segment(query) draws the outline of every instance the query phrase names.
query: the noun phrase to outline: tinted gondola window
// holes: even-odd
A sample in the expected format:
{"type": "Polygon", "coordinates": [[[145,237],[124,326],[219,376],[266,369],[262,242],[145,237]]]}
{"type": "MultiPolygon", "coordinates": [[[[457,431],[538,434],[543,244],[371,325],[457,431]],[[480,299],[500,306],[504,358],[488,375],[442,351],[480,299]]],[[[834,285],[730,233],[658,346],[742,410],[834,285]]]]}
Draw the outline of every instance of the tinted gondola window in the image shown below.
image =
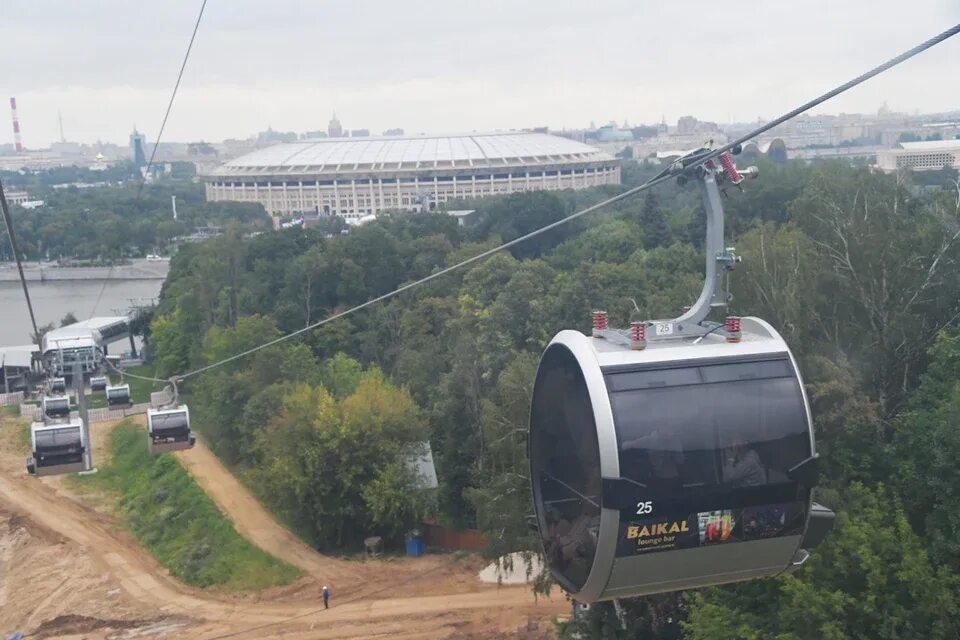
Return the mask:
{"type": "Polygon", "coordinates": [[[61,429],[50,429],[36,432],[35,436],[36,444],[38,450],[46,449],[47,450],[58,448],[71,447],[80,447],[80,434],[78,429],[74,428],[63,428],[61,429]]]}
{"type": "Polygon", "coordinates": [[[163,431],[182,430],[188,428],[188,420],[185,412],[153,415],[151,418],[151,428],[155,431],[163,431]]]}
{"type": "Polygon", "coordinates": [[[530,445],[531,469],[540,530],[548,563],[555,576],[568,590],[575,591],[581,589],[589,574],[595,553],[601,502],[600,458],[592,405],[581,368],[570,351],[563,345],[551,345],[543,355],[535,384],[531,414],[530,445]]]}
{"type": "Polygon", "coordinates": [[[670,493],[722,486],[736,488],[789,482],[786,471],[811,455],[807,418],[800,388],[791,363],[786,359],[761,360],[629,371],[607,372],[605,376],[615,419],[621,462],[621,474],[654,489],[670,493]]]}

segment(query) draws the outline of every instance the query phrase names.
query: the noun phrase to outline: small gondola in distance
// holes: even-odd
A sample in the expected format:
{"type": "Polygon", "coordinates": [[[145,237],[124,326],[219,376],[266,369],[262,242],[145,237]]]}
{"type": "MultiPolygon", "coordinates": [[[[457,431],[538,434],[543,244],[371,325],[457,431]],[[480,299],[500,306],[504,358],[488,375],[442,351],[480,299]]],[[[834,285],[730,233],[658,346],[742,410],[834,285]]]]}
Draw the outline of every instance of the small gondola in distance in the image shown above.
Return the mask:
{"type": "Polygon", "coordinates": [[[42,400],[42,409],[43,415],[46,420],[62,420],[70,417],[70,401],[68,396],[65,395],[61,396],[44,396],[42,400]]]}
{"type": "Polygon", "coordinates": [[[195,445],[196,438],[191,429],[189,409],[185,404],[170,408],[148,409],[147,416],[148,447],[152,454],[189,449],[195,445]]]}
{"type": "Polygon", "coordinates": [[[65,422],[52,424],[36,423],[31,424],[31,449],[32,455],[27,461],[27,470],[29,474],[39,476],[56,475],[84,471],[84,456],[87,445],[84,438],[83,424],[79,418],[65,422]]]}
{"type": "Polygon", "coordinates": [[[131,405],[130,387],[129,384],[119,384],[121,385],[107,386],[105,390],[107,401],[109,407],[127,406],[131,405]]]}

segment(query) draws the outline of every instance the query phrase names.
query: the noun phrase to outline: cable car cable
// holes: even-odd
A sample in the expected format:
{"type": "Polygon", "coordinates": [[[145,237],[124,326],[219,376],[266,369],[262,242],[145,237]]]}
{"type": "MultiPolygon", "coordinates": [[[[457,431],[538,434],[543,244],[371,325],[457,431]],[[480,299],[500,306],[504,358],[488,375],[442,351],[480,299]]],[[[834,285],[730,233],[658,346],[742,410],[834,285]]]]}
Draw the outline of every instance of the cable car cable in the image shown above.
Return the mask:
{"type": "Polygon", "coordinates": [[[932,47],[960,33],[960,23],[950,28],[901,54],[847,82],[798,107],[751,132],[735,140],[710,151],[702,157],[702,162],[715,158],[726,152],[779,125],[862,83],[932,47]]]}
{"type": "MultiPolygon", "coordinates": [[[[597,210],[626,199],[672,179],[672,175],[663,172],[644,183],[507,242],[487,250],[418,280],[408,283],[388,292],[283,336],[215,362],[173,377],[179,381],[221,366],[314,329],[388,299],[523,242],[597,210]]],[[[960,33],[960,24],[953,27],[855,78],[756,129],[734,142],[697,156],[697,162],[703,162],[731,149],[737,144],[750,139],[810,109],[946,40],[960,33]]],[[[139,377],[148,381],[168,382],[158,378],[139,377]]]]}
{"type": "MultiPolygon", "coordinates": [[[[135,208],[140,201],[147,176],[152,165],[178,90],[204,12],[207,0],[203,0],[195,25],[169,101],[150,157],[143,171],[134,203],[135,208]]],[[[103,294],[112,274],[113,265],[104,280],[90,316],[95,314],[103,294]]]]}
{"type": "Polygon", "coordinates": [[[139,201],[147,176],[152,165],[172,107],[175,98],[183,76],[187,62],[190,56],[194,42],[207,2],[207,0],[203,0],[201,6],[192,34],[171,95],[166,110],[159,132],[149,159],[143,173],[137,193],[136,200],[139,201]]]}
{"type": "Polygon", "coordinates": [[[3,188],[2,180],[0,180],[0,206],[10,242],[11,247],[18,269],[20,279],[26,300],[34,333],[34,337],[39,341],[39,333],[36,321],[33,307],[23,269],[21,257],[17,243],[11,215],[9,209],[3,188]]]}
{"type": "MultiPolygon", "coordinates": [[[[645,183],[572,214],[566,217],[448,267],[421,279],[410,283],[276,339],[175,377],[180,380],[197,375],[274,345],[370,306],[435,279],[551,230],[589,213],[623,200],[669,180],[673,177],[666,170],[645,183]]],[[[705,162],[771,129],[875,76],[960,33],[960,24],[953,27],[882,64],[756,129],[735,141],[695,157],[697,163],[705,162]]]]}
{"type": "Polygon", "coordinates": [[[196,375],[251,354],[261,349],[269,347],[380,302],[393,297],[403,292],[433,280],[546,232],[596,210],[625,199],[671,179],[673,176],[666,176],[648,182],[600,202],[536,230],[473,256],[425,277],[407,284],[348,309],[330,316],[322,320],[263,344],[181,375],[174,376],[180,380],[196,375]]]}

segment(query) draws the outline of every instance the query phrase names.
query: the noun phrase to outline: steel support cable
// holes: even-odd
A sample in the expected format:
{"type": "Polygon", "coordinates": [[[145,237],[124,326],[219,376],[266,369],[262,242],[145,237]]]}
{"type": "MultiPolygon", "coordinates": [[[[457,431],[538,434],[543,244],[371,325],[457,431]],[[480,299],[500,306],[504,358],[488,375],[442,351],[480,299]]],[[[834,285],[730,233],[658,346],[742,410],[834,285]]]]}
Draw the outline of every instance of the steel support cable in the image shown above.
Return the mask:
{"type": "Polygon", "coordinates": [[[171,95],[161,125],[159,132],[149,159],[143,173],[135,200],[139,201],[147,176],[152,165],[169,116],[189,58],[201,20],[203,16],[207,0],[203,0],[197,19],[195,23],[189,43],[186,51],[171,95]]]}
{"type": "Polygon", "coordinates": [[[403,292],[426,283],[546,232],[563,225],[582,216],[630,197],[671,179],[670,175],[650,181],[607,199],[536,230],[473,256],[418,280],[409,283],[341,312],[336,313],[322,320],[263,344],[176,377],[182,379],[193,376],[251,354],[261,349],[274,345],[370,306],[395,296],[403,292]]]}
{"type": "MultiPolygon", "coordinates": [[[[143,171],[134,203],[134,208],[139,204],[147,176],[152,165],[169,116],[183,76],[205,8],[207,0],[203,0],[195,25],[171,95],[161,125],[157,138],[146,166],[143,171]]],[[[113,270],[112,266],[104,280],[90,316],[95,314],[113,270]]]]}
{"type": "MultiPolygon", "coordinates": [[[[423,278],[407,284],[298,330],[226,358],[174,377],[179,380],[194,376],[236,360],[304,333],[373,305],[478,261],[558,227],[582,216],[630,197],[671,179],[672,175],[665,170],[647,182],[510,241],[476,255],[423,278]]],[[[960,23],[882,64],[756,129],[739,139],[710,151],[697,158],[698,164],[715,157],[818,105],[944,41],[960,32],[960,23]]]]}
{"type": "Polygon", "coordinates": [[[35,338],[39,340],[39,333],[36,321],[33,307],[23,269],[22,262],[15,234],[12,218],[3,188],[2,181],[0,181],[0,206],[9,238],[12,252],[19,271],[19,275],[29,312],[35,338]]]}
{"type": "Polygon", "coordinates": [[[703,157],[703,162],[716,157],[768,131],[838,95],[862,83],[936,45],[960,33],[960,23],[950,28],[901,54],[820,96],[769,122],[749,133],[731,142],[725,144],[711,151],[703,157]]]}

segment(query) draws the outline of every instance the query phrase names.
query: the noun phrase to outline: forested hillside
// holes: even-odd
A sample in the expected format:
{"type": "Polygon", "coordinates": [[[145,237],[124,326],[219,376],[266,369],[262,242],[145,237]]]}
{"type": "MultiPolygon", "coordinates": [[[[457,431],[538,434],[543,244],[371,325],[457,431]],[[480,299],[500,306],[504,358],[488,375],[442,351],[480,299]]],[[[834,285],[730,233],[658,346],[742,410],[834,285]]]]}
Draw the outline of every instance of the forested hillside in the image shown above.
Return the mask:
{"type": "MultiPolygon", "coordinates": [[[[627,630],[606,607],[595,607],[583,622],[567,624],[562,633],[609,638],[956,638],[960,560],[960,474],[953,463],[960,453],[956,424],[960,413],[960,193],[953,182],[920,190],[905,178],[837,164],[762,165],[761,177],[727,199],[728,237],[744,260],[733,276],[733,313],[765,317],[781,331],[799,359],[811,397],[824,469],[818,500],[838,511],[838,525],[802,571],[785,579],[626,602],[627,630]]],[[[605,308],[616,326],[636,318],[673,316],[693,300],[701,285],[703,215],[697,191],[671,185],[607,211],[587,216],[473,266],[186,382],[201,430],[218,454],[244,476],[272,509],[321,549],[352,547],[375,531],[396,540],[425,513],[451,525],[480,527],[490,540],[490,556],[535,547],[524,518],[531,512],[525,446],[530,393],[539,353],[553,334],[563,328],[589,329],[591,309],[605,308]],[[432,443],[441,485],[437,496],[420,490],[401,458],[406,448],[426,438],[432,443]]],[[[614,191],[519,194],[477,203],[479,223],[463,228],[445,214],[388,216],[334,238],[309,230],[292,230],[245,239],[237,232],[180,250],[171,268],[152,327],[151,343],[161,377],[184,372],[298,329],[561,217],[614,191]]],[[[627,182],[641,181],[644,171],[629,165],[624,172],[627,182]]]]}
{"type": "MultiPolygon", "coordinates": [[[[205,200],[203,186],[186,177],[165,178],[143,190],[138,199],[139,179],[133,179],[120,168],[97,172],[72,168],[23,175],[4,171],[0,176],[6,189],[27,188],[32,197],[44,200],[45,206],[32,209],[13,208],[13,217],[18,243],[27,260],[52,259],[95,259],[108,262],[158,252],[166,254],[172,251],[171,241],[176,237],[190,234],[200,227],[234,225],[245,231],[270,229],[271,223],[262,206],[253,203],[209,202],[205,200]],[[111,181],[108,185],[93,188],[53,188],[66,178],[111,181]],[[172,218],[171,195],[177,198],[177,219],[172,218]]],[[[5,228],[0,227],[0,261],[13,260],[5,228]]]]}

